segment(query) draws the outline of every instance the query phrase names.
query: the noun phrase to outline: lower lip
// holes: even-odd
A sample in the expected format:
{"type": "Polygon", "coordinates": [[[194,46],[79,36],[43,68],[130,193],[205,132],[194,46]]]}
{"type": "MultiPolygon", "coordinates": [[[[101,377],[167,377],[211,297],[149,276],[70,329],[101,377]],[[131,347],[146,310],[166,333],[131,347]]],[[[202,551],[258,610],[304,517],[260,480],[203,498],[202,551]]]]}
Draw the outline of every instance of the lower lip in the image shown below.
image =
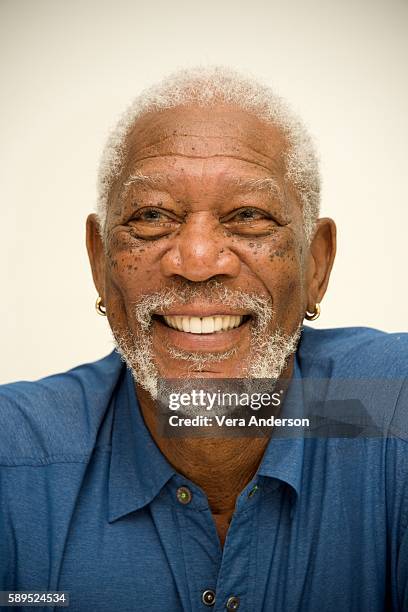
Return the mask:
{"type": "Polygon", "coordinates": [[[153,336],[156,332],[159,340],[166,338],[166,343],[183,350],[195,352],[201,351],[216,352],[222,352],[230,350],[236,346],[249,332],[249,328],[250,320],[246,321],[239,326],[231,330],[205,334],[197,334],[180,331],[174,329],[161,322],[160,319],[155,319],[153,323],[153,336]]]}

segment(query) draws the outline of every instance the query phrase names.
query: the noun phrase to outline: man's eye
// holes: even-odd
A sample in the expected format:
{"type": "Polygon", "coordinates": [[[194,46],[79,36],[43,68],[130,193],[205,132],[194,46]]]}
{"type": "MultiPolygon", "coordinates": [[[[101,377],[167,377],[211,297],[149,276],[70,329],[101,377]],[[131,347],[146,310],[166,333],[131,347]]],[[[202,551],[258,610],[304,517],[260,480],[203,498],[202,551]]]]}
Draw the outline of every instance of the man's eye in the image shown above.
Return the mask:
{"type": "Polygon", "coordinates": [[[277,225],[280,225],[267,212],[257,208],[251,207],[246,207],[233,211],[221,220],[225,228],[232,232],[242,235],[263,235],[267,236],[270,232],[275,230],[277,225]]]}
{"type": "Polygon", "coordinates": [[[171,220],[167,215],[163,214],[160,210],[151,208],[153,209],[144,209],[139,211],[133,218],[133,220],[140,221],[167,221],[171,220]]]}
{"type": "Polygon", "coordinates": [[[175,231],[179,227],[180,221],[175,214],[169,211],[151,207],[146,207],[137,211],[129,221],[127,224],[132,227],[133,235],[139,238],[148,240],[159,238],[175,231]]]}
{"type": "Polygon", "coordinates": [[[223,224],[230,224],[246,222],[265,221],[273,221],[266,211],[251,207],[246,207],[232,212],[222,219],[223,224]]]}
{"type": "Polygon", "coordinates": [[[229,220],[234,220],[241,221],[250,220],[265,219],[267,215],[258,210],[251,208],[247,208],[239,211],[229,220]]]}

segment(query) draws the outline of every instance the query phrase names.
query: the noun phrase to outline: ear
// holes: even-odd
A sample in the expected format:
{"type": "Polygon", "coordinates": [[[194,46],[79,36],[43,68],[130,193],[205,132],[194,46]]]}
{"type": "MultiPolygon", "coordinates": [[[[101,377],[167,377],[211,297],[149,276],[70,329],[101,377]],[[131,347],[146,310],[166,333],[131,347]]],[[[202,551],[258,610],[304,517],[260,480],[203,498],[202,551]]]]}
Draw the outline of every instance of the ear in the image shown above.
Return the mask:
{"type": "Polygon", "coordinates": [[[102,298],[103,303],[105,303],[105,253],[102,239],[100,231],[99,221],[96,214],[90,214],[87,219],[86,226],[86,244],[92,272],[95,287],[98,293],[102,298]]]}
{"type": "Polygon", "coordinates": [[[314,312],[316,303],[320,303],[324,296],[327,288],[336,252],[336,226],[333,220],[329,218],[322,218],[318,220],[313,238],[309,248],[309,260],[307,266],[307,302],[306,309],[310,312],[314,312]]]}

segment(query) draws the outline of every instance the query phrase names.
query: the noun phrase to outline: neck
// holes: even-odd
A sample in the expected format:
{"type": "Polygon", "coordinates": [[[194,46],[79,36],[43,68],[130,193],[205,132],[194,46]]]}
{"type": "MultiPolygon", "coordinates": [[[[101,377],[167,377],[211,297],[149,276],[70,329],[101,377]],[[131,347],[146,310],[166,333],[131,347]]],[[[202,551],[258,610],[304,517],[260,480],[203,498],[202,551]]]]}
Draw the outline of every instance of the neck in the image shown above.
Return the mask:
{"type": "MultiPolygon", "coordinates": [[[[258,468],[268,442],[270,438],[264,436],[260,438],[173,438],[163,437],[158,434],[157,413],[154,402],[148,392],[136,384],[136,391],[143,418],[155,442],[170,464],[181,474],[199,486],[206,494],[213,514],[221,514],[232,515],[237,497],[242,490],[254,476],[258,468]]],[[[282,379],[289,380],[293,372],[293,357],[282,374],[282,379]]]]}

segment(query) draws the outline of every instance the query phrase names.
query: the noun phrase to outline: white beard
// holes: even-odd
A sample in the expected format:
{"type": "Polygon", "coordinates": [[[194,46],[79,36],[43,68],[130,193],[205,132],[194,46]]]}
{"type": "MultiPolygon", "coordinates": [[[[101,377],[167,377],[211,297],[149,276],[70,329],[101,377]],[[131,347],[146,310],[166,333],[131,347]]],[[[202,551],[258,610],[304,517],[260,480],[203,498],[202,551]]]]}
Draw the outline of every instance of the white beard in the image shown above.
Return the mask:
{"type": "MultiPolygon", "coordinates": [[[[152,345],[151,322],[153,313],[158,310],[163,310],[176,304],[186,304],[198,297],[205,302],[218,303],[235,308],[248,310],[252,315],[250,352],[242,367],[241,378],[255,379],[259,378],[278,379],[287,364],[289,356],[296,351],[301,332],[301,325],[290,335],[279,329],[268,335],[267,328],[274,315],[271,300],[252,294],[231,290],[216,281],[209,281],[205,283],[196,283],[192,286],[170,289],[144,296],[135,305],[132,313],[139,327],[137,334],[128,329],[125,333],[112,329],[115,342],[119,353],[130,369],[136,382],[149,392],[153,399],[157,399],[158,382],[163,373],[159,371],[155,363],[152,345]]],[[[228,360],[236,354],[236,349],[218,353],[190,352],[169,347],[169,356],[174,359],[183,360],[188,364],[190,370],[201,372],[207,364],[228,360]]]]}

